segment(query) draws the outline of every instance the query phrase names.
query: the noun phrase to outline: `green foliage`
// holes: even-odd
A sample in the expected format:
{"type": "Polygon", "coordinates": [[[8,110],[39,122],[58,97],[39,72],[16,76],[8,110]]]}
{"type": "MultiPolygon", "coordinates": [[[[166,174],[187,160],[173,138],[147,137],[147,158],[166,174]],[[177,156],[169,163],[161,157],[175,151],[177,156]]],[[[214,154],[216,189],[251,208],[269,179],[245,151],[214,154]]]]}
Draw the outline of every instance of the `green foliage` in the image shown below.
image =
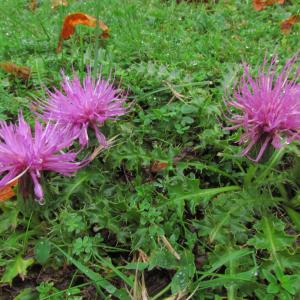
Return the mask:
{"type": "Polygon", "coordinates": [[[20,256],[19,255],[16,257],[11,261],[7,264],[6,270],[3,275],[1,279],[1,283],[7,283],[12,284],[12,280],[18,275],[22,276],[20,277],[24,279],[27,273],[27,268],[33,264],[34,263],[34,259],[30,258],[28,259],[24,259],[20,256]]]}
{"type": "Polygon", "coordinates": [[[42,264],[46,263],[50,255],[51,247],[51,246],[48,240],[39,240],[35,245],[35,256],[38,263],[42,264]]]}
{"type": "MultiPolygon", "coordinates": [[[[28,120],[32,123],[31,104],[34,98],[45,97],[45,88],[60,88],[61,68],[71,77],[73,68],[83,77],[88,64],[97,72],[101,64],[103,76],[107,78],[111,70],[115,70],[116,84],[128,91],[129,113],[118,121],[105,124],[101,130],[109,137],[118,136],[115,144],[101,154],[86,168],[69,179],[50,174],[45,175],[46,204],[42,207],[29,201],[8,201],[0,203],[0,275],[4,293],[9,289],[14,292],[3,296],[18,299],[108,299],[112,297],[127,300],[144,284],[152,299],[166,299],[170,296],[185,295],[191,299],[259,299],[263,300],[298,299],[300,292],[300,254],[298,245],[300,204],[300,162],[298,145],[294,144],[273,153],[263,163],[255,164],[240,156],[241,147],[237,145],[241,132],[231,132],[224,130],[225,125],[223,96],[230,91],[241,74],[242,62],[248,62],[255,71],[265,58],[277,51],[281,65],[299,49],[299,25],[288,35],[282,35],[278,24],[291,14],[298,14],[298,1],[292,0],[283,5],[271,6],[260,12],[254,11],[250,1],[199,1],[195,3],[155,0],[109,0],[69,1],[69,6],[50,10],[50,1],[39,1],[35,12],[28,11],[26,0],[2,0],[0,14],[0,59],[32,67],[32,77],[26,82],[0,70],[0,118],[13,121],[18,111],[23,109],[28,120]],[[97,29],[78,26],[74,35],[64,43],[61,54],[54,53],[64,15],[79,11],[100,17],[110,28],[111,37],[105,41],[98,39],[97,29]],[[156,172],[152,167],[155,162],[165,162],[167,166],[156,172]]],[[[96,140],[91,138],[90,150],[97,146],[96,140]]],[[[79,154],[83,156],[91,154],[89,150],[79,154]]]]}

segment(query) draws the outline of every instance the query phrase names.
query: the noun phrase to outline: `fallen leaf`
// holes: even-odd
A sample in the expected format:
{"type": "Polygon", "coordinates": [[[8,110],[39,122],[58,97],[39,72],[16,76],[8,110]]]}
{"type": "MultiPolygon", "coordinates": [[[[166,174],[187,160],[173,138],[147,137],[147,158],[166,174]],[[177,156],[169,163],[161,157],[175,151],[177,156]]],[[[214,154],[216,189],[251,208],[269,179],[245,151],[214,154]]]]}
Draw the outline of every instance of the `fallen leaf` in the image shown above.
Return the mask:
{"type": "Polygon", "coordinates": [[[212,0],[214,1],[208,0],[176,0],[177,5],[178,4],[182,2],[193,3],[207,3],[207,4],[211,1],[212,3],[210,4],[214,4],[218,3],[218,0],[212,0]]]}
{"type": "Polygon", "coordinates": [[[281,26],[281,29],[282,33],[287,34],[289,34],[291,32],[293,24],[300,23],[300,15],[293,15],[295,16],[291,16],[282,22],[280,28],[281,26]]]}
{"type": "Polygon", "coordinates": [[[17,77],[25,79],[27,79],[29,78],[31,74],[31,70],[29,67],[23,66],[19,66],[10,62],[2,62],[1,64],[0,62],[0,67],[7,72],[12,74],[17,77]]]}
{"type": "Polygon", "coordinates": [[[180,256],[175,250],[172,246],[171,244],[164,235],[162,235],[158,237],[158,241],[162,240],[163,243],[166,247],[169,252],[178,260],[182,259],[181,258],[180,256]]]}
{"type": "Polygon", "coordinates": [[[14,196],[15,196],[15,191],[14,193],[13,187],[17,185],[18,181],[19,180],[16,180],[11,183],[5,186],[0,188],[0,202],[7,200],[8,200],[14,196]]]}
{"type": "MultiPolygon", "coordinates": [[[[61,51],[62,47],[62,44],[63,40],[66,40],[70,38],[75,32],[75,26],[78,25],[84,25],[92,27],[96,27],[97,23],[97,19],[96,18],[83,13],[74,13],[65,17],[64,20],[58,44],[56,51],[57,53],[61,51]]],[[[109,37],[109,29],[105,23],[100,20],[98,22],[99,27],[103,30],[101,37],[105,39],[109,37]]]]}
{"type": "Polygon", "coordinates": [[[30,10],[33,11],[37,8],[37,0],[30,0],[29,7],[30,10]]]}
{"type": "Polygon", "coordinates": [[[285,0],[253,0],[253,6],[255,10],[259,11],[264,9],[268,6],[270,6],[276,4],[284,4],[285,0]]]}
{"type": "Polygon", "coordinates": [[[54,9],[55,9],[60,6],[68,6],[68,4],[67,0],[52,0],[51,4],[51,8],[54,9]]]}
{"type": "MultiPolygon", "coordinates": [[[[156,160],[155,160],[151,163],[150,167],[150,171],[153,173],[156,173],[164,169],[169,166],[169,163],[167,162],[156,160]]],[[[185,149],[178,155],[173,158],[173,160],[172,165],[174,166],[184,158],[187,156],[190,151],[190,149],[186,148],[188,149],[185,149]]]]}
{"type": "Polygon", "coordinates": [[[109,34],[107,30],[107,32],[103,31],[101,35],[101,38],[105,39],[109,38],[109,34]]]}
{"type": "Polygon", "coordinates": [[[156,173],[163,170],[164,169],[168,166],[168,163],[167,162],[163,162],[156,160],[151,164],[151,165],[150,169],[152,173],[156,173]]]}
{"type": "Polygon", "coordinates": [[[5,232],[10,229],[13,230],[16,228],[19,223],[19,211],[15,204],[16,203],[9,202],[11,203],[7,203],[7,205],[1,205],[1,209],[2,211],[0,221],[0,233],[1,235],[5,232]]]}

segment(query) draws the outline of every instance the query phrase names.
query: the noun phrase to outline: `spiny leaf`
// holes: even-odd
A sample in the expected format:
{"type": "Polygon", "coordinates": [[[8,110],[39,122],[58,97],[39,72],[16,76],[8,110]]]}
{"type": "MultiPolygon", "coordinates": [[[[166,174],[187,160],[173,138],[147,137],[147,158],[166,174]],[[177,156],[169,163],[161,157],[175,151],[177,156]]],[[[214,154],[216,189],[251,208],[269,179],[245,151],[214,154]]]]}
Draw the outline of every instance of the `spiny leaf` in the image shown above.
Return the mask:
{"type": "Polygon", "coordinates": [[[295,227],[299,232],[300,230],[300,213],[294,209],[287,206],[285,208],[287,213],[292,221],[295,227]]]}
{"type": "Polygon", "coordinates": [[[84,172],[80,172],[82,173],[79,173],[73,182],[67,188],[65,192],[66,194],[66,198],[67,200],[71,197],[73,193],[75,193],[82,184],[89,179],[89,174],[84,172]]]}
{"type": "Polygon", "coordinates": [[[211,268],[209,269],[208,273],[211,273],[215,271],[221,267],[225,265],[227,265],[231,262],[234,262],[239,260],[253,253],[253,251],[249,249],[231,249],[231,251],[224,251],[224,248],[220,249],[220,247],[218,247],[218,255],[214,256],[212,260],[211,268]]]}
{"type": "Polygon", "coordinates": [[[95,285],[106,290],[109,294],[114,295],[118,295],[119,290],[107,280],[99,274],[95,272],[89,268],[85,266],[80,262],[69,255],[63,250],[59,247],[57,245],[53,244],[53,246],[59,250],[69,261],[73,264],[84,274],[89,278],[94,281],[95,285]]]}
{"type": "Polygon", "coordinates": [[[35,299],[36,295],[37,296],[34,291],[33,288],[26,288],[22,290],[13,300],[31,300],[35,299]]]}
{"type": "Polygon", "coordinates": [[[160,250],[156,249],[158,250],[153,251],[150,257],[149,264],[149,270],[151,270],[155,267],[159,267],[169,269],[174,269],[179,266],[179,262],[176,259],[170,252],[165,249],[160,250]]]}
{"type": "Polygon", "coordinates": [[[255,226],[257,232],[254,237],[249,240],[247,244],[255,246],[256,249],[267,249],[270,254],[270,258],[274,260],[276,265],[282,270],[282,264],[279,256],[279,252],[285,250],[289,247],[291,247],[294,241],[295,241],[295,237],[287,235],[284,231],[285,227],[283,222],[270,215],[267,215],[262,217],[262,218],[255,226]]]}
{"type": "Polygon", "coordinates": [[[220,278],[211,279],[204,281],[200,282],[197,286],[197,289],[205,289],[213,287],[225,286],[223,284],[235,282],[238,283],[250,283],[255,281],[255,275],[258,269],[254,268],[248,271],[244,272],[237,273],[233,275],[229,275],[225,274],[226,275],[216,274],[210,274],[220,278]]]}
{"type": "Polygon", "coordinates": [[[1,283],[7,283],[12,284],[12,280],[19,274],[23,281],[24,280],[27,273],[27,268],[33,264],[34,263],[34,259],[30,258],[31,259],[24,259],[20,256],[17,256],[14,260],[7,265],[6,270],[3,275],[1,279],[1,283]]]}
{"type": "Polygon", "coordinates": [[[245,224],[252,221],[251,213],[252,208],[245,198],[244,193],[237,193],[233,195],[230,193],[220,195],[216,200],[215,200],[210,203],[213,204],[206,207],[204,219],[194,222],[194,226],[199,230],[199,236],[208,237],[210,243],[219,243],[224,245],[228,245],[228,240],[234,236],[237,241],[244,243],[247,238],[247,228],[245,224]]]}
{"type": "Polygon", "coordinates": [[[102,257],[96,254],[97,258],[100,260],[103,265],[104,266],[108,268],[113,271],[116,275],[117,276],[121,279],[129,286],[133,289],[134,283],[131,278],[126,276],[125,274],[120,271],[112,264],[111,260],[102,258],[102,257]]]}
{"type": "Polygon", "coordinates": [[[0,233],[2,233],[9,229],[10,228],[14,228],[17,226],[18,222],[18,218],[19,210],[14,207],[13,207],[10,209],[4,210],[3,214],[1,214],[0,223],[0,233]]]}
{"type": "Polygon", "coordinates": [[[212,229],[209,235],[210,244],[211,243],[213,243],[220,230],[223,226],[224,225],[228,223],[230,219],[231,214],[232,214],[239,209],[239,206],[234,206],[220,218],[218,219],[216,224],[212,229]]]}
{"type": "Polygon", "coordinates": [[[240,190],[240,186],[229,186],[217,188],[203,189],[199,188],[199,180],[190,179],[183,182],[185,183],[173,186],[169,186],[168,189],[170,199],[176,206],[177,212],[179,217],[182,218],[183,212],[184,210],[185,200],[189,200],[192,212],[194,212],[196,205],[203,201],[208,200],[217,195],[223,193],[240,190]]]}

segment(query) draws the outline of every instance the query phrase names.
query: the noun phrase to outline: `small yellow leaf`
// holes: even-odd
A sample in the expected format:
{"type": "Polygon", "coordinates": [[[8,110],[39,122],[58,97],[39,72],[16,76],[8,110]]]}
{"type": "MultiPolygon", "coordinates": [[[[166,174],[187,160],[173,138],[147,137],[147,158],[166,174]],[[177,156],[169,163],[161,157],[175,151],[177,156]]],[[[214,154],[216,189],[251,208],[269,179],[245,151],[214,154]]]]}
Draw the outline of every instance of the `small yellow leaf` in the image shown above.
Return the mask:
{"type": "Polygon", "coordinates": [[[68,6],[68,4],[67,0],[52,0],[51,4],[51,8],[54,9],[55,9],[60,6],[68,6]]]}

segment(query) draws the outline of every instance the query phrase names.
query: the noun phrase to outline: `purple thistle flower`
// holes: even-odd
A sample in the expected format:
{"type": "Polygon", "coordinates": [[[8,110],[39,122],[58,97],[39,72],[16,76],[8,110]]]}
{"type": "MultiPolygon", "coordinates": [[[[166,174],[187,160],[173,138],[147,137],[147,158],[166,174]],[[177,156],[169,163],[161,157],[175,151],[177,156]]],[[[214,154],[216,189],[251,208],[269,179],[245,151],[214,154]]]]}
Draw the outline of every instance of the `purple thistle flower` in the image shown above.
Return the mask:
{"type": "Polygon", "coordinates": [[[244,73],[240,81],[238,88],[234,91],[233,98],[226,102],[229,108],[234,108],[239,111],[234,113],[230,110],[230,122],[236,125],[226,129],[233,130],[242,127],[244,131],[238,143],[242,144],[246,143],[247,145],[242,154],[255,161],[258,162],[269,145],[271,145],[275,148],[280,148],[294,140],[300,140],[300,85],[299,81],[300,73],[300,65],[296,70],[294,77],[290,79],[289,78],[297,59],[296,55],[289,59],[279,75],[276,75],[276,66],[275,64],[277,57],[273,58],[267,70],[265,72],[266,62],[265,58],[262,68],[258,70],[258,76],[254,78],[249,74],[249,69],[247,65],[244,66],[244,73]],[[261,145],[258,154],[255,159],[249,157],[247,153],[256,145],[261,145]]]}
{"type": "Polygon", "coordinates": [[[39,105],[43,112],[41,116],[43,120],[59,122],[63,126],[70,126],[73,134],[79,137],[79,141],[82,146],[88,145],[88,127],[92,127],[100,144],[106,147],[107,143],[105,136],[100,131],[98,127],[102,125],[108,119],[116,119],[117,117],[126,114],[126,109],[122,106],[127,99],[123,96],[122,92],[100,76],[96,82],[93,78],[92,80],[90,67],[88,68],[86,77],[81,85],[78,75],[74,74],[73,81],[63,74],[62,92],[56,89],[54,92],[48,91],[49,98],[48,101],[42,101],[39,105]]]}
{"type": "Polygon", "coordinates": [[[0,187],[4,186],[10,182],[26,174],[30,175],[33,182],[35,195],[40,202],[43,198],[43,191],[40,183],[41,171],[53,171],[61,174],[65,176],[70,176],[84,165],[75,161],[77,153],[69,152],[62,152],[63,149],[68,147],[72,144],[74,137],[68,129],[59,129],[58,125],[48,123],[45,127],[35,120],[34,137],[30,127],[26,122],[20,112],[18,119],[18,125],[8,124],[4,121],[0,121],[0,173],[5,174],[0,181],[0,187]]]}

